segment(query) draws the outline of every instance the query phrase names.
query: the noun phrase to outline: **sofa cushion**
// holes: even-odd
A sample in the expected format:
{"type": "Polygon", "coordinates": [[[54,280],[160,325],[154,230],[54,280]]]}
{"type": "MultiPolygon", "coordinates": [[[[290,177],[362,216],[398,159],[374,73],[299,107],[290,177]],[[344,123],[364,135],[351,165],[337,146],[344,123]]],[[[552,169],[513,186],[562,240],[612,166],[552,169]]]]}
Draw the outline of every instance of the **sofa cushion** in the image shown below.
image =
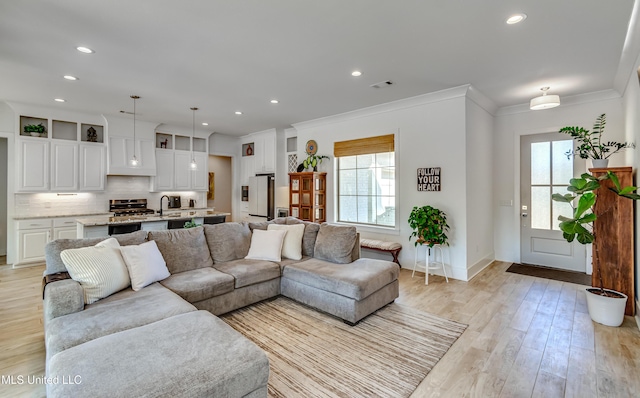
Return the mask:
{"type": "Polygon", "coordinates": [[[153,283],[164,279],[170,276],[168,269],[155,241],[149,241],[142,244],[125,246],[121,247],[120,250],[128,270],[131,281],[132,290],[137,291],[153,283]]]}
{"type": "Polygon", "coordinates": [[[84,296],[84,303],[90,304],[121,290],[129,286],[131,282],[125,263],[120,252],[120,246],[117,240],[113,238],[109,238],[91,247],[85,247],[74,249],[67,249],[61,252],[61,257],[72,279],[80,283],[82,287],[84,296]]]}
{"type": "Polygon", "coordinates": [[[320,225],[314,248],[314,258],[316,258],[340,264],[346,264],[352,262],[352,252],[357,240],[357,231],[355,227],[351,226],[335,225],[324,223],[320,225]]]}
{"type": "Polygon", "coordinates": [[[259,222],[249,222],[248,224],[251,231],[255,229],[263,230],[267,230],[268,229],[268,225],[273,224],[279,224],[283,225],[287,223],[285,218],[276,218],[274,219],[269,221],[259,222]]]}
{"type": "Polygon", "coordinates": [[[201,268],[174,274],[160,282],[164,286],[168,288],[186,300],[192,303],[230,292],[234,287],[234,279],[232,276],[219,271],[211,267],[206,268],[201,268]]]}
{"type": "Polygon", "coordinates": [[[197,310],[196,308],[168,289],[156,283],[136,292],[129,289],[114,294],[107,299],[99,301],[92,305],[86,306],[85,310],[52,319],[47,323],[45,340],[48,357],[67,349],[100,337],[144,325],[179,314],[197,310]]]}
{"type": "Polygon", "coordinates": [[[304,224],[305,228],[302,241],[302,255],[307,256],[314,257],[314,248],[320,226],[320,224],[312,222],[307,221],[303,221],[293,217],[286,217],[286,225],[304,224]]]}
{"type": "MultiPolygon", "coordinates": [[[[59,254],[64,250],[93,246],[107,238],[101,237],[98,238],[66,239],[57,239],[46,244],[45,249],[45,254],[46,266],[45,275],[56,274],[54,273],[68,272],[59,254]]],[[[132,233],[112,235],[118,241],[121,246],[128,245],[135,245],[140,244],[146,241],[147,231],[137,231],[132,233]]]]}
{"type": "Polygon", "coordinates": [[[397,279],[399,272],[397,264],[383,260],[361,258],[348,265],[336,264],[314,258],[300,263],[287,265],[284,269],[282,277],[325,291],[331,292],[357,300],[361,300],[383,287],[397,279]]]}
{"type": "Polygon", "coordinates": [[[185,229],[177,229],[158,231],[149,231],[148,240],[155,240],[170,273],[174,274],[199,268],[210,268],[213,264],[204,233],[204,229],[201,225],[200,227],[185,229]]]}
{"type": "Polygon", "coordinates": [[[47,397],[232,397],[259,396],[251,393],[263,389],[265,398],[269,371],[268,357],[259,347],[207,311],[197,311],[172,317],[154,323],[99,338],[59,353],[51,358],[47,376],[65,380],[81,374],[81,383],[48,383],[47,388],[47,397]]]}
{"type": "Polygon", "coordinates": [[[251,230],[246,222],[240,223],[230,222],[211,225],[205,225],[204,230],[207,243],[210,253],[214,263],[219,263],[244,258],[248,253],[251,240],[251,230]]]}
{"type": "Polygon", "coordinates": [[[252,233],[251,245],[249,251],[245,259],[263,260],[272,261],[281,261],[281,252],[285,236],[287,232],[282,230],[259,230],[255,229],[252,233]]]}
{"type": "Polygon", "coordinates": [[[270,261],[260,260],[242,259],[214,265],[216,269],[227,274],[232,275],[235,279],[235,288],[240,288],[280,277],[281,273],[280,266],[276,263],[270,261]]]}
{"type": "Polygon", "coordinates": [[[283,257],[295,260],[300,260],[302,257],[302,240],[305,228],[304,224],[288,225],[272,224],[268,226],[268,231],[275,230],[282,230],[286,231],[286,235],[285,235],[281,253],[283,257]]]}

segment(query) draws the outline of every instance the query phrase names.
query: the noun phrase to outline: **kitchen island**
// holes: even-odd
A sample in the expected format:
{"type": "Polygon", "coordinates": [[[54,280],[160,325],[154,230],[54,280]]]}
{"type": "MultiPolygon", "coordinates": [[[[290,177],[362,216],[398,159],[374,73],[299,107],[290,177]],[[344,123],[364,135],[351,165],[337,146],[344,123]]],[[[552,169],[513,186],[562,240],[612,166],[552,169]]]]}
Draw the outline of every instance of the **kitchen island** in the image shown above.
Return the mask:
{"type": "Polygon", "coordinates": [[[213,224],[225,222],[230,213],[217,211],[210,209],[192,209],[188,210],[173,211],[171,210],[164,211],[162,217],[158,214],[151,215],[113,216],[97,216],[78,218],[76,219],[77,227],[77,238],[100,237],[105,237],[117,233],[123,233],[138,230],[162,230],[178,228],[182,228],[185,222],[193,220],[197,224],[213,224]]]}

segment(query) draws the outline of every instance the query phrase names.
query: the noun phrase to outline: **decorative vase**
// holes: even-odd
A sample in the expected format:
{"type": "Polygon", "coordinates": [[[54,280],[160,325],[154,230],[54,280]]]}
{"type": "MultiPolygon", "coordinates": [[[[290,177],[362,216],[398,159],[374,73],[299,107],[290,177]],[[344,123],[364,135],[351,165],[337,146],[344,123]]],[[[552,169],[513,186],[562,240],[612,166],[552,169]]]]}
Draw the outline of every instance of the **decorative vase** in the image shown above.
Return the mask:
{"type": "Polygon", "coordinates": [[[34,137],[40,137],[40,133],[36,132],[30,132],[30,135],[34,137]]]}
{"type": "Polygon", "coordinates": [[[593,168],[607,168],[608,166],[609,159],[591,159],[593,168]]]}
{"type": "Polygon", "coordinates": [[[586,296],[588,309],[591,319],[595,322],[608,326],[617,327],[621,325],[624,319],[625,308],[628,297],[625,294],[615,291],[604,289],[606,291],[617,297],[610,297],[599,295],[600,288],[586,288],[586,296]]]}

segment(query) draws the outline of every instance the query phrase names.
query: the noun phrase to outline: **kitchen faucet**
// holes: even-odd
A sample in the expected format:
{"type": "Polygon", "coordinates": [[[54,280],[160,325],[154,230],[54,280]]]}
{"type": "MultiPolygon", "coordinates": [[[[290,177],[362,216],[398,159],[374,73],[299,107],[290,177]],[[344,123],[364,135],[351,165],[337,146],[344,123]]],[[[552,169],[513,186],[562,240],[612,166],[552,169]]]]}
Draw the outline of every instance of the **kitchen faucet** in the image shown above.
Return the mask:
{"type": "Polygon", "coordinates": [[[163,198],[167,198],[168,202],[169,201],[169,197],[167,195],[163,195],[160,199],[160,210],[159,208],[158,212],[161,217],[163,213],[162,208],[162,202],[163,198]]]}

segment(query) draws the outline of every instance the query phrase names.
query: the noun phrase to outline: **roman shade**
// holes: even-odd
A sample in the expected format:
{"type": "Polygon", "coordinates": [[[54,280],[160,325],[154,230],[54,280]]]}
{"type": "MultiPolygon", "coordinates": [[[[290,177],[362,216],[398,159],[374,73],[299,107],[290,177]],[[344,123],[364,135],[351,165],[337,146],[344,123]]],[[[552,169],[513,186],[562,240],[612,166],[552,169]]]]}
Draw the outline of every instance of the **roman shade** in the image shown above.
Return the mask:
{"type": "Polygon", "coordinates": [[[378,153],[393,152],[395,151],[394,142],[394,135],[392,134],[345,141],[335,142],[334,145],[334,157],[342,157],[378,153]]]}

